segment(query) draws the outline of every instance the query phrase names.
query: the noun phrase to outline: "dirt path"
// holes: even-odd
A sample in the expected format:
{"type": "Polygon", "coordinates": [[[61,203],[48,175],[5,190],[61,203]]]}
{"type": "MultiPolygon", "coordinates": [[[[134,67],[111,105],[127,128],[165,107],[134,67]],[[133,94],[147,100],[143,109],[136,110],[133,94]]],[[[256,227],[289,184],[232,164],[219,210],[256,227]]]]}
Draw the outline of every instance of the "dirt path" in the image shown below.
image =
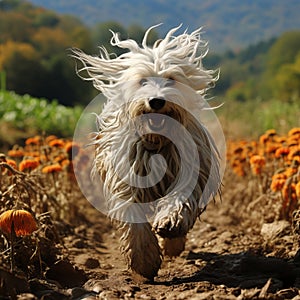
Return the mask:
{"type": "MultiPolygon", "coordinates": [[[[264,172],[253,172],[248,151],[258,144],[247,143],[230,150],[237,155],[232,157],[224,176],[223,200],[209,203],[208,207],[189,234],[185,251],[176,259],[165,258],[157,276],[153,282],[143,282],[134,277],[127,268],[119,250],[119,237],[107,218],[91,206],[75,183],[72,164],[68,163],[66,167],[55,175],[42,172],[43,165],[29,173],[19,172],[9,165],[5,155],[2,155],[0,201],[1,213],[8,215],[6,209],[15,209],[17,203],[33,212],[38,222],[38,230],[27,236],[18,237],[14,242],[14,247],[9,247],[12,237],[2,230],[0,238],[0,299],[36,300],[127,299],[285,299],[300,300],[300,250],[300,215],[298,190],[294,187],[299,180],[299,169],[298,128],[294,128],[283,141],[291,138],[291,145],[297,145],[291,151],[292,157],[289,165],[283,156],[274,160],[274,156],[268,152],[263,159],[267,160],[264,172]],[[273,174],[286,175],[283,188],[272,190],[273,174]]],[[[36,142],[11,153],[22,152],[24,158],[38,149],[41,154],[47,148],[44,165],[48,167],[48,159],[57,165],[57,158],[64,161],[70,154],[70,142],[54,139],[55,143],[64,145],[64,149],[46,143],[46,139],[35,137],[36,142]]],[[[86,175],[86,155],[77,157],[82,164],[81,172],[86,175]]],[[[86,190],[93,196],[94,190],[87,181],[86,190]]],[[[272,129],[267,138],[276,140],[272,129]]],[[[268,151],[264,142],[258,150],[268,151]]],[[[7,219],[3,224],[10,223],[12,219],[7,219]]]]}
{"type": "Polygon", "coordinates": [[[135,279],[127,268],[119,250],[119,237],[107,218],[91,206],[84,198],[75,203],[80,211],[77,227],[70,224],[55,225],[57,229],[61,228],[63,238],[53,262],[47,260],[44,277],[27,278],[14,276],[0,267],[0,296],[8,293],[17,297],[0,299],[50,299],[57,300],[72,299],[76,300],[83,299],[208,299],[289,299],[300,300],[300,257],[296,254],[298,248],[296,238],[292,233],[291,225],[287,222],[276,218],[278,207],[270,195],[259,195],[256,186],[250,186],[230,175],[225,174],[223,199],[210,204],[189,234],[185,251],[176,259],[165,258],[158,275],[153,282],[142,282],[135,279]]]}
{"type": "Polygon", "coordinates": [[[242,185],[234,191],[224,192],[224,198],[222,202],[211,203],[207,209],[188,236],[186,249],[181,256],[175,259],[165,259],[157,277],[153,283],[144,283],[136,281],[126,267],[118,248],[118,235],[98,212],[92,212],[92,224],[90,228],[81,227],[85,234],[87,244],[80,249],[74,247],[70,249],[71,259],[77,267],[84,270],[88,277],[87,281],[83,286],[81,299],[249,299],[300,299],[299,286],[300,269],[297,258],[295,260],[296,246],[289,224],[283,221],[274,222],[264,225],[265,216],[266,212],[262,211],[259,206],[252,203],[244,203],[242,197],[242,185]],[[105,232],[97,241],[97,232],[105,232]]]}

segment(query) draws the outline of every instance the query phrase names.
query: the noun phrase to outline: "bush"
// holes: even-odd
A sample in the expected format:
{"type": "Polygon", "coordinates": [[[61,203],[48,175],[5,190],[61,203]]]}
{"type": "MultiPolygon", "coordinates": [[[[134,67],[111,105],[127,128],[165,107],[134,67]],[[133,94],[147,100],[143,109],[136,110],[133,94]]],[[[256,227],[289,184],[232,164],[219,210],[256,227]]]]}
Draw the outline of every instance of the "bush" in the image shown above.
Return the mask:
{"type": "Polygon", "coordinates": [[[55,134],[61,136],[68,137],[72,136],[77,122],[82,112],[82,108],[78,106],[72,108],[61,105],[55,100],[50,102],[45,99],[34,98],[28,95],[21,96],[16,94],[13,92],[2,91],[0,94],[0,114],[1,122],[5,122],[18,129],[27,130],[34,128],[37,133],[55,134]]]}

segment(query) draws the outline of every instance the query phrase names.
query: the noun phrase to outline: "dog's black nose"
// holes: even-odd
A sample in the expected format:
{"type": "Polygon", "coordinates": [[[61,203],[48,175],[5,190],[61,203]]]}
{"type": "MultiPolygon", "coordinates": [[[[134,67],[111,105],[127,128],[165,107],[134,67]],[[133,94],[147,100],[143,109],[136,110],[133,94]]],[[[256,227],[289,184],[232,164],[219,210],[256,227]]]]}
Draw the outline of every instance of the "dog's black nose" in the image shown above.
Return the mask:
{"type": "Polygon", "coordinates": [[[152,109],[158,110],[164,107],[166,101],[164,99],[160,98],[152,98],[151,100],[150,98],[149,104],[152,109]]]}

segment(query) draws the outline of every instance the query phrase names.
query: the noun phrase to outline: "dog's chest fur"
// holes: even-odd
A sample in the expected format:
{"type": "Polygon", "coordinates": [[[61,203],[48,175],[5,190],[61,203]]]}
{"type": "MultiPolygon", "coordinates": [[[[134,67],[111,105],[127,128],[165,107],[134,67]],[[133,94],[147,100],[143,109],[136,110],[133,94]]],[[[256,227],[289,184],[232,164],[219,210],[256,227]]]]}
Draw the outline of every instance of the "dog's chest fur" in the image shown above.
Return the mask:
{"type": "Polygon", "coordinates": [[[131,147],[132,149],[129,160],[134,174],[144,177],[146,185],[148,186],[147,177],[150,181],[154,179],[158,181],[157,183],[153,184],[149,182],[150,187],[140,188],[132,188],[136,190],[137,198],[142,202],[149,202],[164,197],[176,184],[178,179],[178,175],[180,171],[180,157],[176,147],[172,143],[168,143],[159,149],[149,150],[146,148],[142,141],[140,141],[131,147]],[[158,154],[165,160],[166,166],[163,166],[157,158],[158,154]]]}

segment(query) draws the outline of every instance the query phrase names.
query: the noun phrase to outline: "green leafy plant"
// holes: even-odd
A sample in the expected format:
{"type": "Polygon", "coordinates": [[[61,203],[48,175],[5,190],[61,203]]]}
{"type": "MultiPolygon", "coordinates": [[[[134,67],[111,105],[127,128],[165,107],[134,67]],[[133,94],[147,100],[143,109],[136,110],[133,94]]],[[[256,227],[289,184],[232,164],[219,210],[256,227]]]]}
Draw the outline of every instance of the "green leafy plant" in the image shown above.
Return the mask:
{"type": "Polygon", "coordinates": [[[22,96],[18,95],[13,92],[1,91],[0,94],[0,122],[4,122],[18,129],[21,129],[25,131],[33,128],[39,133],[44,132],[48,134],[56,134],[60,136],[72,136],[77,122],[82,112],[82,108],[80,106],[68,107],[58,104],[58,101],[54,100],[50,102],[43,98],[39,99],[26,95],[22,96]]]}

